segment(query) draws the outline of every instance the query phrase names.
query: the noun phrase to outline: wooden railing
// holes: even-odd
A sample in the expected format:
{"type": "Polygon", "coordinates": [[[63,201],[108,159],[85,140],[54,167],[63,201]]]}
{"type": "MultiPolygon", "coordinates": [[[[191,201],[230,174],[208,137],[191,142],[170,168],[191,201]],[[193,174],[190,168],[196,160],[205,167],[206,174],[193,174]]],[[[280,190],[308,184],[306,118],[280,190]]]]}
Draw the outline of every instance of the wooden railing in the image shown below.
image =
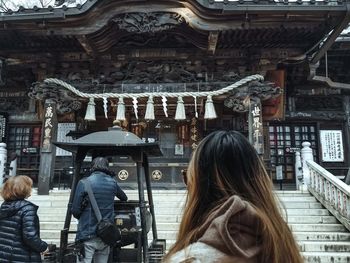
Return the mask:
{"type": "Polygon", "coordinates": [[[308,186],[308,190],[335,216],[346,228],[350,230],[350,186],[346,184],[337,178],[332,174],[318,164],[313,161],[306,161],[308,167],[310,171],[310,182],[308,186]]]}

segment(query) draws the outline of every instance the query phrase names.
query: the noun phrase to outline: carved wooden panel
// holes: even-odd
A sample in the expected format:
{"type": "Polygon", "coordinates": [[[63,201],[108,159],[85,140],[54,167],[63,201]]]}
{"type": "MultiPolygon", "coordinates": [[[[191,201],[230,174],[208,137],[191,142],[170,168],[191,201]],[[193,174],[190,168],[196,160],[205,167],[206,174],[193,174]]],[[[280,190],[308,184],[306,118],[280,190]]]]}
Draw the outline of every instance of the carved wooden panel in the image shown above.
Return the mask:
{"type": "Polygon", "coordinates": [[[304,97],[295,97],[295,105],[296,111],[325,111],[323,110],[332,111],[341,111],[342,109],[342,98],[339,96],[306,96],[304,97]]]}

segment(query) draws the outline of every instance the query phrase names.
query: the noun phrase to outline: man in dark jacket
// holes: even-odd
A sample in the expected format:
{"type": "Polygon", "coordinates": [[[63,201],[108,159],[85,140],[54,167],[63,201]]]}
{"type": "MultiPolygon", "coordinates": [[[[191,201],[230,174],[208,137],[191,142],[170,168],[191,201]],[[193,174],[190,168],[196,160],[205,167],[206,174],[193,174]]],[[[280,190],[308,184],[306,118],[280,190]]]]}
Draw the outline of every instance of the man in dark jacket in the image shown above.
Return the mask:
{"type": "Polygon", "coordinates": [[[0,210],[0,263],[41,263],[41,254],[48,252],[48,244],[40,239],[39,219],[37,215],[38,206],[24,199],[30,196],[32,181],[28,176],[15,176],[7,180],[3,187],[1,194],[5,201],[2,204],[0,210]]]}
{"type": "Polygon", "coordinates": [[[109,170],[107,158],[97,157],[92,161],[90,172],[90,176],[79,181],[76,190],[72,207],[72,215],[79,220],[76,241],[80,241],[84,243],[84,257],[78,257],[77,262],[84,263],[90,263],[94,257],[94,263],[107,263],[110,250],[110,247],[103,242],[100,238],[96,237],[96,230],[97,220],[88,198],[88,195],[85,189],[82,180],[88,180],[90,184],[98,206],[101,212],[102,218],[111,220],[113,223],[114,215],[114,197],[117,196],[120,200],[125,201],[127,200],[127,196],[118,185],[116,180],[110,176],[114,174],[109,170]]]}

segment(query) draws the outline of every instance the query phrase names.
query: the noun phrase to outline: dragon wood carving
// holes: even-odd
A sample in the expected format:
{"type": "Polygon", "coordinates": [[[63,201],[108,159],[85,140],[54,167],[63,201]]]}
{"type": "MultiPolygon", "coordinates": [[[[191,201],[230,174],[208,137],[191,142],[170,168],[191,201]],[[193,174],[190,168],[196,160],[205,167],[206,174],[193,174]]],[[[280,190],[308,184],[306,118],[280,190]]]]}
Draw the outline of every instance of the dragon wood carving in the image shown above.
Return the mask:
{"type": "Polygon", "coordinates": [[[57,106],[57,113],[64,114],[72,112],[80,109],[82,105],[81,101],[78,100],[74,94],[58,85],[52,84],[48,84],[37,82],[32,84],[31,90],[28,94],[29,97],[32,98],[44,101],[47,99],[51,99],[55,101],[57,106]]]}
{"type": "Polygon", "coordinates": [[[185,19],[181,16],[179,14],[173,13],[153,12],[155,13],[126,13],[111,20],[117,24],[119,28],[127,31],[133,33],[154,33],[162,31],[171,29],[183,23],[184,23],[185,19]]]}
{"type": "Polygon", "coordinates": [[[255,81],[246,86],[242,87],[232,91],[232,95],[228,97],[224,100],[224,105],[228,108],[232,108],[233,111],[238,112],[244,112],[248,111],[248,103],[244,103],[248,99],[255,101],[258,97],[262,101],[279,96],[281,93],[280,87],[275,87],[273,83],[267,82],[259,82],[255,81]]]}

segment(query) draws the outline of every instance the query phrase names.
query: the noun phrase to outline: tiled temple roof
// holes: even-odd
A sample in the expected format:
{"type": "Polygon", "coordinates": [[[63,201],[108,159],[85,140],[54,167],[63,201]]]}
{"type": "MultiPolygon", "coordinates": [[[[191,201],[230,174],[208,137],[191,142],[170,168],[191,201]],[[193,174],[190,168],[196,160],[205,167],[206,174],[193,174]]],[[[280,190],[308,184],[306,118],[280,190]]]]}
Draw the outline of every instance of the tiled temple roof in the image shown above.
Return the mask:
{"type": "MultiPolygon", "coordinates": [[[[196,5],[209,10],[222,10],[225,12],[260,11],[303,11],[320,10],[318,11],[346,10],[346,0],[187,0],[187,2],[192,5],[196,5]]],[[[40,7],[40,5],[34,1],[28,1],[26,0],[22,6],[21,1],[17,1],[19,5],[11,5],[4,11],[0,10],[0,21],[13,20],[14,18],[23,19],[29,19],[34,18],[36,14],[44,18],[57,17],[57,15],[62,13],[66,15],[78,15],[87,11],[99,2],[107,2],[109,1],[89,0],[83,0],[63,1],[63,4],[58,5],[49,5],[45,7],[40,7]]],[[[114,1],[120,4],[128,2],[127,0],[121,1],[114,1]]],[[[179,2],[170,0],[169,2],[179,2]]]]}

